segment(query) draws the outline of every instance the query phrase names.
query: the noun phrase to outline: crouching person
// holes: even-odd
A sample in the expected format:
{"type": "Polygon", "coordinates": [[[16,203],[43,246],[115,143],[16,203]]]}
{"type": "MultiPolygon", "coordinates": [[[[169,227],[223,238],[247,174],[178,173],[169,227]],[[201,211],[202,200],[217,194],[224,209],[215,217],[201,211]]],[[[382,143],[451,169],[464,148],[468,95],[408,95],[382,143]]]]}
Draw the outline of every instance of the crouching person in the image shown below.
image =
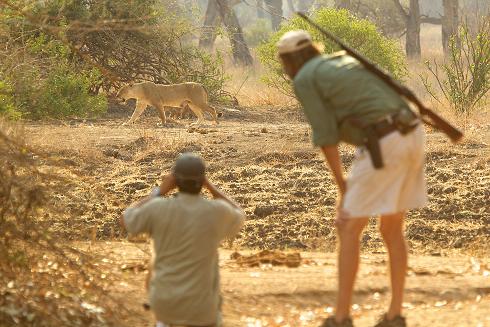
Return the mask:
{"type": "Polygon", "coordinates": [[[201,158],[193,154],[185,153],[178,158],[173,168],[172,173],[164,178],[162,184],[153,191],[151,195],[128,208],[122,216],[122,223],[130,234],[147,233],[152,237],[154,249],[154,259],[149,289],[149,302],[158,322],[156,326],[197,326],[221,326],[221,315],[220,311],[221,301],[219,281],[218,248],[223,239],[235,236],[243,224],[244,214],[240,207],[208,181],[205,175],[205,165],[201,158]],[[207,188],[215,200],[206,199],[200,195],[202,188],[207,188]],[[179,193],[174,197],[163,197],[176,187],[179,193]]]}

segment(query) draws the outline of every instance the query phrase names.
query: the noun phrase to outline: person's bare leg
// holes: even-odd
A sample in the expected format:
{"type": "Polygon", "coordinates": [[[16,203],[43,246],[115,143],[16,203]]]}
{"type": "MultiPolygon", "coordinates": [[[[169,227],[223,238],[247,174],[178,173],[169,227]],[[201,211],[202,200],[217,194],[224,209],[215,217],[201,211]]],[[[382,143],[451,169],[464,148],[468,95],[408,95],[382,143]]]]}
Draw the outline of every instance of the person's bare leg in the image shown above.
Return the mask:
{"type": "Polygon", "coordinates": [[[336,228],[340,239],[340,249],[338,257],[338,292],[335,319],[337,322],[341,322],[350,316],[350,311],[354,284],[359,264],[359,258],[360,236],[364,228],[368,222],[368,218],[354,218],[344,221],[343,224],[336,228]]]}
{"type": "Polygon", "coordinates": [[[405,214],[404,212],[395,214],[382,216],[381,221],[380,230],[383,238],[388,250],[390,267],[390,277],[391,281],[392,297],[389,309],[387,313],[387,319],[391,320],[397,316],[401,315],[404,289],[408,263],[408,252],[404,234],[403,226],[405,214]]]}

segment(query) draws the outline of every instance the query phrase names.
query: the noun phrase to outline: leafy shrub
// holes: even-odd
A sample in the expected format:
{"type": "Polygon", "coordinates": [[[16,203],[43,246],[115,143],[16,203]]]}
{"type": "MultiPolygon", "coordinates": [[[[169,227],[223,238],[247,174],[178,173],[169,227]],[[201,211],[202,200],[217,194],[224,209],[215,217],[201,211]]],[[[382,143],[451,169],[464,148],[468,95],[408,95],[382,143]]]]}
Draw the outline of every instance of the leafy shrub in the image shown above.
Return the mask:
{"type": "Polygon", "coordinates": [[[166,84],[192,81],[202,83],[207,90],[212,101],[222,98],[224,85],[227,78],[224,72],[220,55],[208,54],[189,42],[195,30],[190,19],[184,14],[185,10],[175,1],[137,0],[132,1],[118,0],[113,1],[97,0],[90,1],[68,0],[50,0],[37,3],[36,10],[41,17],[47,16],[54,17],[52,24],[58,26],[61,30],[60,36],[69,44],[83,50],[86,59],[100,68],[104,78],[101,88],[111,94],[125,83],[148,81],[161,84],[166,84]]]}
{"type": "Polygon", "coordinates": [[[0,116],[2,116],[11,119],[16,119],[20,118],[21,114],[17,107],[16,107],[14,99],[12,93],[12,86],[5,81],[0,80],[0,116]]]}
{"type": "MultiPolygon", "coordinates": [[[[435,59],[433,63],[426,61],[426,66],[435,79],[439,88],[442,92],[442,96],[448,101],[457,114],[464,115],[469,115],[482,101],[490,90],[490,21],[487,20],[480,25],[476,33],[471,33],[466,25],[461,26],[458,35],[450,40],[449,47],[449,54],[443,63],[438,63],[435,59]]],[[[441,103],[440,97],[434,91],[432,84],[429,80],[427,75],[421,75],[422,82],[430,95],[437,101],[441,103]]]]}
{"type": "MultiPolygon", "coordinates": [[[[347,10],[339,10],[328,8],[318,10],[314,13],[312,18],[320,25],[345,41],[351,46],[386,70],[392,73],[396,78],[401,79],[407,75],[407,71],[405,57],[401,48],[396,40],[387,38],[379,33],[375,25],[367,20],[357,18],[349,13],[347,10]]],[[[338,47],[330,41],[326,39],[315,29],[300,17],[296,17],[291,20],[282,26],[280,30],[271,37],[268,42],[259,47],[258,51],[261,62],[267,67],[268,73],[264,77],[265,82],[272,86],[277,88],[286,94],[292,96],[292,91],[289,83],[277,57],[276,44],[280,37],[286,32],[291,30],[302,29],[308,31],[312,36],[315,41],[320,42],[324,45],[326,54],[338,50],[338,47]]]]}
{"type": "MultiPolygon", "coordinates": [[[[393,0],[385,1],[387,0],[363,0],[361,1],[351,1],[351,5],[347,9],[357,17],[368,19],[375,24],[384,35],[398,37],[403,33],[406,28],[406,18],[401,15],[397,6],[393,0]]],[[[330,6],[332,5],[330,0],[316,0],[317,9],[320,6],[330,6]]],[[[403,6],[407,5],[402,2],[403,6]]]]}
{"type": "Polygon", "coordinates": [[[30,115],[34,118],[41,118],[46,116],[59,118],[66,117],[91,117],[105,112],[107,108],[107,100],[105,96],[101,95],[92,95],[89,93],[91,86],[100,81],[100,73],[94,69],[94,70],[78,73],[74,72],[67,67],[61,67],[54,70],[48,75],[46,80],[40,86],[37,93],[40,95],[37,98],[31,99],[37,102],[37,106],[31,106],[30,115]]]}
{"type": "MultiPolygon", "coordinates": [[[[47,117],[61,118],[66,117],[84,117],[95,116],[106,111],[108,101],[104,95],[91,94],[91,90],[102,81],[101,75],[96,69],[86,66],[73,58],[71,50],[61,42],[50,38],[44,34],[37,35],[28,33],[26,36],[25,49],[23,60],[20,64],[13,58],[14,69],[7,67],[6,71],[9,75],[9,80],[12,81],[9,91],[12,96],[11,106],[15,108],[17,112],[21,112],[23,117],[37,119],[47,117]],[[34,62],[37,64],[30,66],[26,62],[34,62]]],[[[10,118],[20,117],[14,115],[10,114],[10,118]]]]}

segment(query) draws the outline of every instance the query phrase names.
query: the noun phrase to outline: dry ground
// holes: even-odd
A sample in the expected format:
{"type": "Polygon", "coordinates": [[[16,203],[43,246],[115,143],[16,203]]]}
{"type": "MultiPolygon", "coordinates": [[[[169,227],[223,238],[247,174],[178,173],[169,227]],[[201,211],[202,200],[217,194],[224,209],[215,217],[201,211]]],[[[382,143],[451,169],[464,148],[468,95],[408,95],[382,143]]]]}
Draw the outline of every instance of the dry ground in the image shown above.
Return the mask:
{"type": "MultiPolygon", "coordinates": [[[[256,268],[240,267],[230,258],[231,250],[220,250],[220,260],[223,300],[224,326],[232,327],[239,326],[255,327],[270,326],[317,326],[330,313],[335,302],[336,286],[335,257],[333,253],[305,252],[301,254],[307,263],[297,268],[275,267],[266,264],[256,268]]],[[[442,326],[462,326],[483,327],[490,326],[490,260],[458,255],[443,257],[417,255],[411,257],[404,307],[410,327],[442,326]]],[[[114,296],[124,299],[134,314],[127,318],[130,325],[135,327],[152,326],[153,316],[141,307],[147,299],[143,284],[147,273],[143,271],[120,269],[124,267],[144,267],[148,259],[148,245],[123,242],[99,242],[94,244],[86,243],[76,243],[77,247],[99,255],[101,265],[106,265],[114,279],[114,296]]],[[[361,267],[354,297],[353,314],[357,326],[364,327],[373,326],[380,314],[385,311],[389,300],[386,253],[367,253],[361,256],[361,267]]]]}
{"type": "MultiPolygon", "coordinates": [[[[153,318],[140,307],[145,298],[143,283],[145,274],[120,270],[123,264],[145,265],[148,245],[114,241],[125,237],[116,222],[122,210],[131,202],[148,193],[150,189],[171,166],[176,156],[183,151],[198,151],[209,164],[209,178],[230,194],[244,207],[247,214],[245,226],[231,248],[249,252],[261,248],[280,248],[288,251],[301,250],[303,256],[313,261],[296,269],[264,266],[257,268],[238,267],[229,257],[230,249],[221,250],[223,276],[224,314],[226,326],[316,326],[331,310],[335,296],[335,233],[332,220],[335,204],[336,190],[321,156],[310,144],[310,132],[301,115],[295,109],[223,109],[225,116],[219,127],[210,123],[201,130],[189,133],[184,125],[190,122],[176,122],[163,129],[156,126],[157,118],[151,112],[132,127],[120,126],[131,112],[111,112],[107,118],[98,120],[25,124],[26,135],[38,152],[33,157],[45,172],[53,172],[68,177],[69,181],[58,185],[52,200],[66,208],[64,216],[44,216],[53,221],[52,228],[58,236],[78,241],[77,246],[100,255],[100,264],[111,272],[114,282],[113,295],[124,300],[135,313],[127,317],[128,324],[134,326],[149,326],[153,318]],[[98,240],[90,244],[80,240],[98,240]]],[[[430,203],[427,208],[410,213],[407,223],[407,234],[412,250],[412,256],[406,303],[410,326],[446,326],[449,320],[452,326],[490,326],[490,255],[488,245],[490,239],[489,140],[490,132],[488,124],[468,129],[468,137],[462,144],[451,145],[442,136],[430,132],[427,153],[427,174],[429,182],[430,203]]],[[[389,297],[384,250],[374,218],[363,238],[363,263],[354,303],[357,326],[370,326],[384,309],[389,297]]],[[[348,166],[352,159],[352,150],[343,148],[343,162],[348,166]]]]}
{"type": "MultiPolygon", "coordinates": [[[[122,235],[116,220],[124,207],[149,192],[150,188],[158,183],[161,175],[168,171],[179,152],[194,151],[200,153],[208,163],[210,178],[234,197],[247,213],[247,223],[235,244],[249,248],[289,248],[334,250],[335,236],[332,219],[336,197],[336,188],[318,151],[311,146],[308,126],[296,110],[241,109],[243,110],[225,110],[225,118],[219,126],[210,125],[198,132],[191,133],[179,122],[168,128],[156,128],[156,118],[149,115],[132,127],[120,126],[124,119],[115,118],[86,122],[72,122],[66,126],[52,124],[26,125],[26,133],[41,155],[37,160],[52,163],[44,168],[68,176],[72,182],[57,186],[60,192],[53,197],[66,207],[66,216],[54,218],[53,230],[71,239],[90,239],[94,230],[99,239],[110,239],[122,235]]],[[[427,152],[427,174],[429,183],[430,205],[426,208],[410,213],[407,225],[407,234],[413,248],[424,253],[440,252],[449,249],[475,249],[489,253],[482,245],[490,238],[489,141],[489,126],[480,126],[475,133],[469,129],[467,141],[454,146],[439,134],[430,133],[427,152]]],[[[372,250],[379,250],[382,246],[374,219],[363,239],[363,245],[372,250]]],[[[352,158],[352,150],[345,147],[342,151],[344,163],[348,166],[352,158]]]]}

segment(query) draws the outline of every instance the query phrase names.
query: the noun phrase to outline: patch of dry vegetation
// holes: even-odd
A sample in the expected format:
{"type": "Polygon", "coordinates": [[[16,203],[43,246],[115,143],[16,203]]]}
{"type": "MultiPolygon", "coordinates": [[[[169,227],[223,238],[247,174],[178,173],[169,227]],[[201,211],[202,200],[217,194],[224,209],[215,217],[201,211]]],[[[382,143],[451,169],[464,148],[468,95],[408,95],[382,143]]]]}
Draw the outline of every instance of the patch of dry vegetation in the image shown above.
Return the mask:
{"type": "Polygon", "coordinates": [[[25,326],[107,326],[119,323],[128,312],[123,306],[105,293],[109,285],[108,274],[96,264],[93,256],[70,247],[55,234],[48,232],[54,219],[45,219],[51,215],[55,215],[63,207],[57,198],[53,196],[53,189],[66,182],[67,177],[43,172],[38,163],[50,159],[38,157],[24,141],[22,134],[15,128],[0,121],[0,225],[0,290],[0,326],[20,325],[25,326]]]}

